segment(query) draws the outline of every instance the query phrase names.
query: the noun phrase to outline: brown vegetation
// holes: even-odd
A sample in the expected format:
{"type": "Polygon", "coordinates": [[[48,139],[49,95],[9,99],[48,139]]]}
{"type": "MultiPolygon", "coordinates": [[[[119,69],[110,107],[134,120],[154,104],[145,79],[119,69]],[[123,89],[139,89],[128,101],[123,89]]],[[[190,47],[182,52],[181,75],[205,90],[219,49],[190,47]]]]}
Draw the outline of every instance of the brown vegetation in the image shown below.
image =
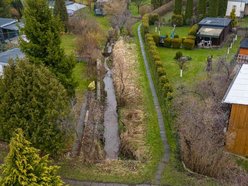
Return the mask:
{"type": "Polygon", "coordinates": [[[141,89],[138,83],[139,79],[138,65],[137,56],[134,52],[136,51],[135,45],[131,44],[127,44],[122,38],[116,44],[113,51],[113,76],[116,89],[117,99],[118,105],[120,108],[120,121],[123,129],[122,129],[120,137],[121,141],[121,153],[127,157],[138,160],[143,160],[147,159],[148,152],[145,143],[145,132],[146,134],[144,123],[145,114],[143,106],[141,89]]]}
{"type": "Polygon", "coordinates": [[[178,112],[177,119],[177,127],[179,138],[181,157],[187,167],[193,171],[198,173],[219,179],[232,184],[247,185],[245,181],[248,177],[248,175],[238,167],[230,154],[226,153],[224,149],[225,141],[225,136],[224,129],[227,125],[230,110],[228,105],[220,103],[230,83],[230,73],[231,69],[229,65],[222,60],[221,59],[214,71],[209,73],[206,79],[200,81],[192,91],[182,87],[179,90],[180,94],[175,99],[174,106],[178,112]]]}

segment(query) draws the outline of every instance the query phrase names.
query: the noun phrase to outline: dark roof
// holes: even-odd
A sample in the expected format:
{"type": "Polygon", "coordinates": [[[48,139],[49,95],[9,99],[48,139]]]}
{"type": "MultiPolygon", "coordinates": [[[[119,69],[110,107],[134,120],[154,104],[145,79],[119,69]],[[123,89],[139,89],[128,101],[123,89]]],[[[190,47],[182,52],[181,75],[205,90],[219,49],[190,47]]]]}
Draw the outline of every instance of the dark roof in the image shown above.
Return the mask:
{"type": "Polygon", "coordinates": [[[17,20],[8,18],[0,18],[0,27],[6,26],[17,22],[17,20]]]}
{"type": "Polygon", "coordinates": [[[246,38],[241,42],[240,47],[241,48],[248,48],[248,38],[246,38]]]}
{"type": "Polygon", "coordinates": [[[9,50],[8,50],[4,52],[0,53],[0,63],[4,63],[7,64],[9,60],[10,59],[14,59],[18,58],[21,59],[25,57],[24,52],[23,54],[19,48],[14,48],[9,50]]]}
{"type": "Polygon", "coordinates": [[[202,19],[199,23],[200,26],[204,25],[205,26],[215,26],[224,27],[229,25],[231,21],[231,19],[227,18],[220,18],[206,17],[207,18],[202,19]]]}

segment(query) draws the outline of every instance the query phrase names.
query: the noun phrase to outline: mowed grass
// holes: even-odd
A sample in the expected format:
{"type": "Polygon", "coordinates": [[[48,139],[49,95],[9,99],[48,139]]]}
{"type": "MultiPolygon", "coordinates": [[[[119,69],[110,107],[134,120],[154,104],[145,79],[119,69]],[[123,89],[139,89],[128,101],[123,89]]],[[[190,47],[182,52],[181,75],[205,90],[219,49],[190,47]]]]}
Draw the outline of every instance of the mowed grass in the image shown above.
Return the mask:
{"type": "Polygon", "coordinates": [[[175,85],[179,83],[185,83],[189,85],[193,85],[207,73],[202,73],[206,71],[205,70],[208,56],[213,55],[213,64],[216,64],[219,59],[220,58],[224,58],[226,57],[226,61],[230,61],[234,56],[237,52],[239,47],[240,41],[240,37],[235,43],[230,51],[229,55],[226,56],[227,51],[227,46],[222,47],[224,48],[214,49],[195,49],[191,50],[179,49],[175,49],[159,47],[158,49],[159,55],[160,53],[161,60],[164,65],[166,69],[166,72],[168,75],[169,80],[175,85]],[[189,56],[193,59],[191,61],[187,62],[185,66],[186,68],[183,72],[183,76],[184,77],[180,78],[180,70],[178,64],[174,59],[175,55],[178,50],[182,52],[184,56],[189,56]]]}
{"type": "MultiPolygon", "coordinates": [[[[188,34],[190,28],[189,26],[186,26],[182,27],[176,27],[175,30],[175,35],[179,35],[180,38],[186,37],[188,34]]],[[[172,31],[174,28],[171,26],[161,26],[160,29],[160,35],[163,36],[167,35],[170,36],[172,31]]],[[[155,26],[153,25],[154,26],[150,26],[150,31],[151,33],[155,33],[155,26]]],[[[157,33],[158,35],[158,32],[157,33]]]]}
{"type": "Polygon", "coordinates": [[[61,46],[64,50],[66,55],[75,55],[76,51],[75,52],[76,48],[76,36],[72,34],[65,34],[61,36],[61,46]]]}

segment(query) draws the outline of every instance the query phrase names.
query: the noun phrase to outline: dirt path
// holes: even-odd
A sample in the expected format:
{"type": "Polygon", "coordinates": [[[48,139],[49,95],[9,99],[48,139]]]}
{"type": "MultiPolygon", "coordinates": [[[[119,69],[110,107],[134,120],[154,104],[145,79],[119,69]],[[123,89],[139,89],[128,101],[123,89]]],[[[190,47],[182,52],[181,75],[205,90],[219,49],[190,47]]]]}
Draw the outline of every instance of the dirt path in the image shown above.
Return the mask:
{"type": "Polygon", "coordinates": [[[146,70],[147,77],[149,82],[149,84],[152,94],[154,105],[156,109],[160,131],[160,135],[163,143],[164,149],[164,155],[161,160],[158,166],[155,178],[155,184],[160,184],[162,174],[165,168],[166,164],[169,160],[170,155],[170,151],[166,136],[165,128],[164,126],[164,122],[160,106],[157,95],[152,78],[148,62],[147,57],[144,46],[143,40],[141,34],[141,23],[138,28],[138,34],[140,45],[141,50],[144,63],[146,70]]]}

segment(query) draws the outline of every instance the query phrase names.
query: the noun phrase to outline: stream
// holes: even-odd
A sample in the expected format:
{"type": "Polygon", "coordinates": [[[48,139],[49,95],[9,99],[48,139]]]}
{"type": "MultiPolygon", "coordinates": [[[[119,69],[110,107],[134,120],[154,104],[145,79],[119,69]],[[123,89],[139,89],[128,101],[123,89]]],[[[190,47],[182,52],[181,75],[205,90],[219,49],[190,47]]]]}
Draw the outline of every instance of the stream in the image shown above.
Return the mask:
{"type": "Polygon", "coordinates": [[[106,60],[107,62],[107,58],[105,58],[104,66],[106,70],[107,71],[103,80],[105,87],[104,89],[106,93],[105,107],[104,118],[104,131],[105,145],[104,149],[106,154],[106,159],[115,160],[113,159],[118,159],[119,148],[120,144],[120,140],[118,130],[118,123],[117,104],[115,92],[112,75],[112,72],[107,65],[106,60]]]}

